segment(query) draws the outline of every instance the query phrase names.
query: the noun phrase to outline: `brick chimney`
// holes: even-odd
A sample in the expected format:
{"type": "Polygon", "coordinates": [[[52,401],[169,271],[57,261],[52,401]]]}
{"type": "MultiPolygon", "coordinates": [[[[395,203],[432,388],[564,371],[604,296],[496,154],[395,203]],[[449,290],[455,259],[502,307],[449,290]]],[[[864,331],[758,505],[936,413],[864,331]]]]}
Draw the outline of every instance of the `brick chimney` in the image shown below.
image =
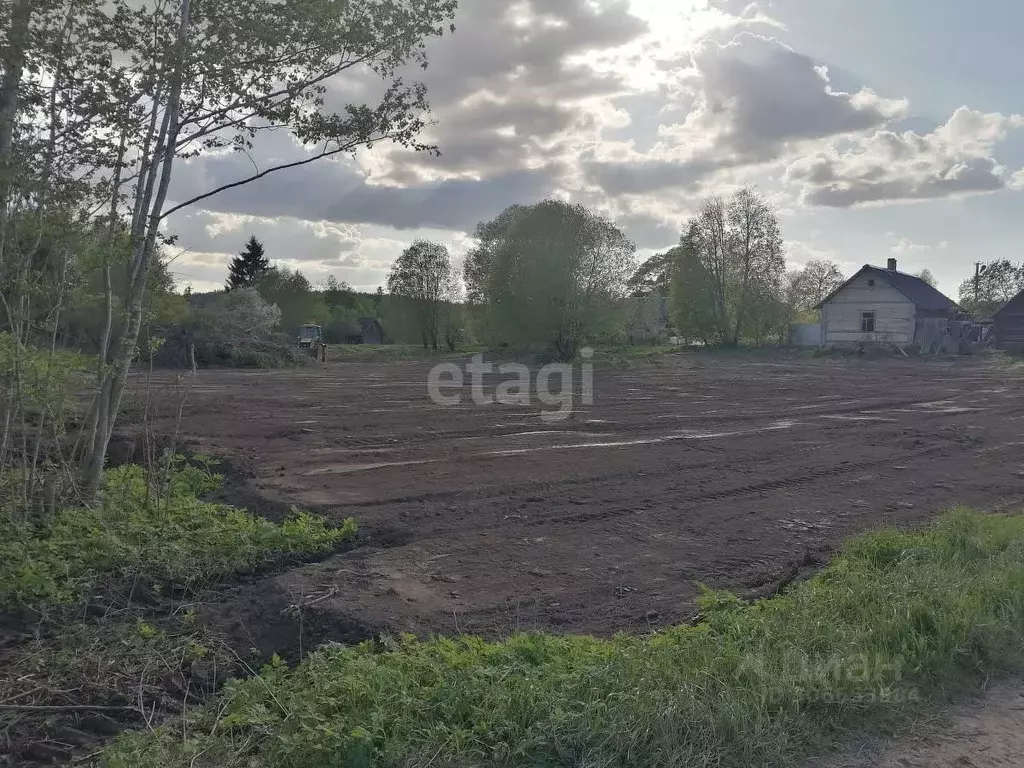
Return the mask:
{"type": "Polygon", "coordinates": [[[887,266],[888,271],[897,272],[897,260],[894,258],[889,258],[887,266]]]}

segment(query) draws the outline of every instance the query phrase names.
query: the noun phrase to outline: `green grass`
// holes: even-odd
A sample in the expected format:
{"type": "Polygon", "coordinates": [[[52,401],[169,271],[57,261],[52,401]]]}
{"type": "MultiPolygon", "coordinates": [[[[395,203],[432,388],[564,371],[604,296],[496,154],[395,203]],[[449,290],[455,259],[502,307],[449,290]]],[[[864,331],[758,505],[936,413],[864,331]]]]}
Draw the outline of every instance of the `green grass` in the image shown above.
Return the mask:
{"type": "Polygon", "coordinates": [[[204,502],[200,497],[217,487],[221,478],[204,466],[187,466],[178,460],[167,475],[170,481],[157,488],[146,477],[141,466],[127,465],[107,471],[101,503],[92,508],[72,507],[58,510],[53,520],[22,522],[18,516],[0,511],[0,608],[42,610],[50,606],[76,603],[105,581],[122,583],[139,579],[150,586],[188,589],[228,575],[253,571],[261,567],[323,554],[355,535],[355,521],[348,520],[339,528],[329,528],[324,519],[295,509],[293,517],[279,524],[226,505],[204,502]]]}
{"type": "Polygon", "coordinates": [[[484,345],[460,345],[454,353],[445,348],[439,350],[425,349],[420,345],[388,344],[386,345],[333,345],[329,347],[328,358],[329,362],[380,362],[403,361],[428,361],[470,356],[489,351],[484,345]]]}
{"type": "Polygon", "coordinates": [[[110,768],[190,766],[339,767],[518,766],[790,766],[864,728],[894,725],[949,694],[1024,663],[1024,519],[958,511],[927,531],[884,531],[856,537],[824,572],[779,598],[748,605],[725,593],[707,592],[701,600],[703,622],[644,637],[590,638],[524,634],[496,644],[470,638],[419,641],[409,637],[347,649],[333,648],[317,651],[295,669],[272,663],[258,677],[229,683],[216,701],[186,719],[151,732],[123,736],[99,761],[110,768]]]}
{"type": "Polygon", "coordinates": [[[638,363],[656,363],[666,356],[682,354],[692,350],[688,348],[677,345],[623,345],[619,346],[599,346],[595,348],[592,360],[595,365],[616,368],[627,368],[638,363]]]}
{"type": "MultiPolygon", "coordinates": [[[[494,360],[512,359],[516,356],[513,350],[494,349],[484,345],[460,345],[455,353],[448,350],[425,350],[419,345],[332,345],[329,350],[329,361],[347,362],[429,361],[468,357],[482,353],[487,359],[494,360]]],[[[628,367],[636,363],[655,362],[666,355],[679,353],[687,348],[673,345],[652,346],[600,345],[595,347],[594,364],[612,367],[628,367]]],[[[538,353],[538,363],[546,362],[543,354],[538,353]]]]}

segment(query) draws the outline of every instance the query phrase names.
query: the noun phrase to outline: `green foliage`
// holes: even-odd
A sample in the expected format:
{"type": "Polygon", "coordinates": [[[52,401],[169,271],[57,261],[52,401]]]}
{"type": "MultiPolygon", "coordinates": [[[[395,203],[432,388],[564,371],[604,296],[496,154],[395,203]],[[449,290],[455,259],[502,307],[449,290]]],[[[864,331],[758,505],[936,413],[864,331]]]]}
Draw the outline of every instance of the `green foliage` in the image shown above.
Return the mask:
{"type": "Polygon", "coordinates": [[[330,344],[346,344],[351,337],[362,335],[361,318],[375,317],[378,313],[373,301],[368,298],[357,295],[348,284],[331,275],[327,279],[320,294],[329,314],[324,324],[324,339],[330,344]]]}
{"type": "Polygon", "coordinates": [[[63,423],[63,418],[69,415],[74,405],[74,389],[84,381],[87,374],[96,364],[86,356],[60,349],[45,350],[19,344],[11,334],[0,332],[0,380],[4,385],[4,391],[16,395],[22,408],[29,414],[37,414],[46,411],[58,422],[63,423]]]}
{"type": "Polygon", "coordinates": [[[844,283],[845,279],[840,266],[834,262],[825,260],[811,260],[801,269],[789,274],[787,287],[788,301],[796,313],[809,313],[816,312],[815,308],[844,283]]]}
{"type": "Polygon", "coordinates": [[[983,265],[979,276],[965,280],[961,285],[959,291],[959,304],[966,312],[976,319],[982,320],[991,319],[998,310],[1024,288],[1024,264],[1016,264],[1004,259],[983,265]]]}
{"type": "Polygon", "coordinates": [[[643,297],[648,296],[663,297],[669,295],[673,269],[678,258],[677,249],[673,248],[661,254],[656,254],[641,265],[630,279],[628,285],[629,294],[634,297],[643,297]]]}
{"type": "Polygon", "coordinates": [[[676,259],[671,278],[671,307],[674,326],[677,332],[687,343],[699,341],[706,345],[715,343],[727,333],[716,310],[715,287],[709,271],[699,257],[692,241],[684,239],[683,245],[672,251],[676,259]]]}
{"type": "Polygon", "coordinates": [[[929,530],[916,533],[885,531],[857,537],[823,573],[783,597],[749,605],[726,593],[704,591],[701,622],[645,637],[595,638],[523,635],[495,644],[468,637],[421,642],[410,637],[318,651],[292,671],[276,661],[257,678],[231,682],[216,703],[156,732],[127,735],[107,751],[100,763],[111,768],[158,766],[408,766],[790,766],[867,726],[891,725],[952,689],[1024,663],[1024,517],[983,516],[960,510],[929,530]]]}
{"type": "Polygon", "coordinates": [[[58,482],[53,449],[64,437],[69,423],[77,417],[79,408],[78,393],[92,382],[96,363],[85,356],[59,349],[39,349],[25,344],[16,336],[0,332],[0,407],[7,420],[6,427],[15,438],[7,445],[16,447],[6,455],[0,465],[0,517],[5,515],[17,520],[27,519],[43,504],[48,494],[56,495],[58,482]]]}
{"type": "Polygon", "coordinates": [[[254,284],[260,296],[269,304],[277,306],[280,311],[280,328],[291,339],[295,339],[299,328],[305,324],[324,325],[330,318],[330,313],[323,294],[314,290],[308,279],[299,271],[280,266],[269,270],[260,278],[254,284]]]}
{"type": "Polygon", "coordinates": [[[656,345],[607,345],[595,347],[594,354],[591,359],[595,366],[614,368],[628,368],[638,364],[657,364],[663,361],[666,356],[682,354],[686,348],[675,345],[656,345]]]}
{"type": "Polygon", "coordinates": [[[12,516],[0,515],[0,607],[37,607],[78,601],[102,581],[141,578],[155,584],[187,589],[221,576],[250,571],[277,562],[323,554],[355,535],[355,523],[349,519],[339,528],[330,528],[324,519],[295,509],[292,518],[278,524],[229,506],[202,501],[199,497],[217,488],[220,478],[204,466],[186,465],[177,460],[162,482],[150,481],[140,466],[126,465],[107,471],[100,502],[95,508],[68,508],[57,511],[55,519],[40,527],[19,522],[12,516]]]}
{"type": "Polygon", "coordinates": [[[278,307],[267,302],[253,288],[238,288],[229,292],[205,296],[201,307],[194,309],[179,326],[168,330],[163,343],[154,358],[157,365],[172,367],[190,367],[193,359],[199,367],[220,366],[250,368],[270,368],[301,365],[307,360],[298,350],[294,339],[285,336],[276,330],[281,323],[281,313],[278,307]]]}
{"type": "MultiPolygon", "coordinates": [[[[77,251],[69,291],[66,297],[66,308],[62,316],[63,343],[93,353],[99,350],[107,319],[106,271],[109,267],[112,298],[112,332],[115,336],[124,329],[126,318],[121,310],[129,292],[130,241],[127,232],[119,231],[110,244],[100,232],[89,232],[81,249],[77,251]]],[[[155,335],[181,321],[187,312],[187,301],[175,291],[174,279],[164,252],[158,249],[154,254],[148,275],[143,305],[143,338],[139,347],[145,347],[148,336],[155,335]]]]}
{"type": "Polygon", "coordinates": [[[783,280],[785,269],[784,243],[776,213],[767,200],[752,187],[740,190],[727,200],[715,197],[704,199],[698,212],[687,224],[678,249],[676,274],[673,280],[673,300],[679,333],[685,338],[701,340],[705,343],[738,346],[747,335],[759,342],[785,324],[783,280]]]}
{"type": "Polygon", "coordinates": [[[416,241],[400,255],[393,265],[387,279],[388,290],[391,295],[402,299],[401,305],[408,313],[407,321],[412,321],[419,330],[423,348],[439,349],[440,344],[454,338],[453,317],[449,306],[460,298],[457,277],[452,267],[450,255],[446,246],[420,239],[416,241]]]}
{"type": "Polygon", "coordinates": [[[491,342],[525,349],[542,345],[553,350],[558,358],[570,361],[585,344],[620,333],[625,318],[619,304],[635,271],[635,246],[611,221],[580,206],[556,200],[547,200],[528,207],[513,206],[493,221],[479,225],[477,233],[480,244],[468,257],[465,272],[470,297],[482,299],[487,308],[487,326],[491,342]]]}
{"type": "Polygon", "coordinates": [[[227,290],[249,287],[253,286],[271,270],[270,260],[266,258],[263,244],[253,234],[246,244],[245,248],[237,257],[233,258],[229,266],[229,272],[226,286],[227,290]]]}

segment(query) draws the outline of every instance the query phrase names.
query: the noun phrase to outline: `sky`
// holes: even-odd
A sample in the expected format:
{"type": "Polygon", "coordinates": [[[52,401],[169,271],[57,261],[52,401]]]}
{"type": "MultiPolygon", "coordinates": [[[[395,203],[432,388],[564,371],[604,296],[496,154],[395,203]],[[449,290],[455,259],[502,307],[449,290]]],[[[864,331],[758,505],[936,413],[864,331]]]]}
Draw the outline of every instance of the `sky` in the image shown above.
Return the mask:
{"type": "MultiPolygon", "coordinates": [[[[167,231],[178,236],[171,268],[180,286],[207,291],[224,285],[228,261],[254,233],[274,263],[300,269],[316,285],[332,274],[360,290],[373,291],[384,282],[392,261],[417,237],[445,243],[459,262],[472,245],[473,230],[509,205],[554,197],[583,203],[614,220],[637,245],[640,260],[676,245],[685,223],[703,199],[755,184],[778,210],[791,269],[814,259],[834,259],[847,274],[895,256],[902,272],[931,271],[954,300],[961,281],[973,275],[974,262],[1005,258],[1024,262],[1024,91],[1018,82],[1024,67],[1024,3],[1015,0],[723,0],[461,0],[454,34],[429,42],[430,67],[417,75],[428,86],[434,121],[424,137],[441,149],[440,158],[385,145],[279,173],[204,201],[167,219],[167,231]]],[[[170,196],[178,201],[305,152],[285,131],[265,135],[249,153],[197,157],[177,166],[170,196]]],[[[329,84],[328,103],[342,104],[360,83],[343,79],[329,84]]]]}

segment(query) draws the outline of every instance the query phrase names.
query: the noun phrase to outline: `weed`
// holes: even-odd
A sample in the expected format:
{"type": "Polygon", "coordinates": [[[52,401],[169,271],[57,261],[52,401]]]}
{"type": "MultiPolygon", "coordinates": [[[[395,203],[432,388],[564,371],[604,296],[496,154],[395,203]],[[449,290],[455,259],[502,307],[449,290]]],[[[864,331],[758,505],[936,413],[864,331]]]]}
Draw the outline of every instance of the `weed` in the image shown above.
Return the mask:
{"type": "Polygon", "coordinates": [[[229,682],[219,700],[171,727],[125,737],[107,750],[101,762],[111,768],[180,765],[209,766],[562,766],[790,766],[864,727],[892,725],[950,691],[1024,662],[1024,517],[997,517],[958,511],[923,533],[884,531],[855,538],[824,572],[782,597],[748,605],[726,593],[706,591],[701,600],[702,622],[644,637],[591,638],[523,634],[495,644],[472,638],[420,640],[410,637],[318,651],[293,670],[275,661],[257,678],[229,682]]]}
{"type": "Polygon", "coordinates": [[[19,522],[14,515],[0,515],[0,608],[30,608],[36,610],[57,604],[73,603],[88,595],[101,581],[140,582],[159,592],[164,588],[188,589],[226,575],[253,571],[270,564],[324,554],[355,535],[355,522],[349,519],[339,528],[330,528],[323,518],[295,509],[291,518],[278,524],[226,505],[204,502],[199,497],[217,487],[221,479],[205,466],[176,462],[156,487],[138,465],[127,465],[107,471],[101,504],[94,508],[69,507],[58,511],[54,519],[41,526],[19,522]]]}
{"type": "Polygon", "coordinates": [[[99,621],[72,621],[36,626],[17,645],[0,648],[0,701],[14,705],[7,709],[0,708],[0,763],[24,755],[23,749],[36,742],[52,743],[53,735],[63,728],[82,728],[81,719],[101,715],[116,727],[140,726],[195,705],[212,694],[225,676],[244,671],[222,636],[202,626],[184,627],[172,617],[148,616],[145,620],[129,613],[115,613],[99,621]]]}

